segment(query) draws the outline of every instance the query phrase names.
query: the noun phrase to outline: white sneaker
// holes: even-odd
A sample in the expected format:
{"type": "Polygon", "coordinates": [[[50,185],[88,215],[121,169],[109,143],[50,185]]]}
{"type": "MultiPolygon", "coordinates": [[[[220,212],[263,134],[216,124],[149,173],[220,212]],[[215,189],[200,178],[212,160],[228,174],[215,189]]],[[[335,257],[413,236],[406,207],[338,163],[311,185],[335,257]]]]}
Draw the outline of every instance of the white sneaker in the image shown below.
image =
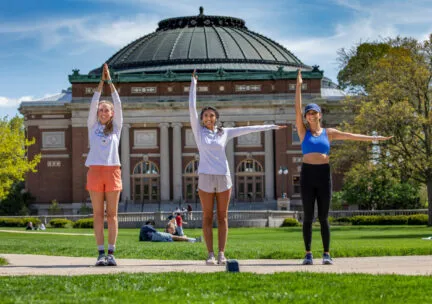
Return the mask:
{"type": "Polygon", "coordinates": [[[216,265],[216,260],[214,256],[214,254],[209,254],[209,255],[206,261],[206,265],[216,265]]]}
{"type": "Polygon", "coordinates": [[[218,259],[217,264],[220,265],[226,265],[227,260],[226,257],[225,257],[223,252],[219,252],[218,255],[218,259]]]}

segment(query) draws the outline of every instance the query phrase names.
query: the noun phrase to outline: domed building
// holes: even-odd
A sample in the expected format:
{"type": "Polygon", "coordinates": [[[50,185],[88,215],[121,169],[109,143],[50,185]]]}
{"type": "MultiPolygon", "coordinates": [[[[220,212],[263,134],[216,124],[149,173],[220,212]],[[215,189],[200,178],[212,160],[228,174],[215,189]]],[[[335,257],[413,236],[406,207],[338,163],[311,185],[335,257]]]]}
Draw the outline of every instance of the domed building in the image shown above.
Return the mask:
{"type": "MultiPolygon", "coordinates": [[[[199,202],[197,191],[199,156],[189,122],[188,95],[192,70],[196,69],[199,76],[198,89],[198,112],[205,104],[218,107],[224,127],[274,123],[288,126],[286,129],[246,135],[235,139],[229,143],[226,149],[233,182],[232,205],[241,208],[243,203],[252,209],[275,209],[279,198],[290,198],[292,210],[300,207],[300,166],[302,161],[300,143],[295,129],[294,98],[297,69],[301,68],[304,81],[302,91],[304,103],[314,102],[323,106],[325,126],[336,126],[341,120],[338,109],[344,94],[336,88],[317,66],[306,65],[286,48],[269,38],[248,29],[243,19],[221,16],[207,16],[200,7],[200,14],[196,16],[172,18],[160,21],[157,30],[130,43],[107,60],[122,101],[124,121],[120,147],[123,188],[120,201],[127,204],[129,210],[135,210],[133,206],[141,206],[139,210],[152,210],[155,206],[199,202]]],[[[100,79],[101,66],[84,75],[75,69],[69,77],[71,89],[48,99],[21,103],[20,112],[24,115],[28,138],[36,138],[36,144],[29,148],[29,155],[43,154],[37,173],[28,174],[25,187],[36,197],[35,206],[41,214],[45,213],[51,201],[55,199],[69,212],[76,212],[89,196],[85,188],[87,169],[84,165],[89,148],[86,122],[90,101],[100,79]]],[[[105,99],[111,98],[106,86],[102,94],[105,99]]]]}

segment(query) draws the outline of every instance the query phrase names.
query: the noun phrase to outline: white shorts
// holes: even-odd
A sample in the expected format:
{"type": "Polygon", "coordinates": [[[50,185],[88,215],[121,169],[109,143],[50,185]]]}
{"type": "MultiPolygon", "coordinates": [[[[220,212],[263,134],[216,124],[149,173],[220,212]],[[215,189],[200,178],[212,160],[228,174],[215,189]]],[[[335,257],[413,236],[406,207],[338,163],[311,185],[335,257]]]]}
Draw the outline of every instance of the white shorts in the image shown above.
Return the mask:
{"type": "Polygon", "coordinates": [[[203,174],[199,174],[198,187],[201,190],[210,193],[215,193],[223,192],[228,190],[232,187],[232,183],[231,178],[229,175],[219,175],[203,174]]]}

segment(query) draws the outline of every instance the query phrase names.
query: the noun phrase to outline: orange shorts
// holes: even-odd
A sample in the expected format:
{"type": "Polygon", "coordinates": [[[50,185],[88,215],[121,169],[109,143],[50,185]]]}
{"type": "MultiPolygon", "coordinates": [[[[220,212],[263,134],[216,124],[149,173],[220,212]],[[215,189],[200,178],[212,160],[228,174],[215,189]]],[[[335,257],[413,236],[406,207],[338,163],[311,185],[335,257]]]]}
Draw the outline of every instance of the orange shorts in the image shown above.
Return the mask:
{"type": "Polygon", "coordinates": [[[93,166],[90,166],[87,175],[87,182],[86,189],[89,191],[102,192],[121,191],[122,189],[121,170],[119,166],[102,166],[97,165],[93,166]]]}

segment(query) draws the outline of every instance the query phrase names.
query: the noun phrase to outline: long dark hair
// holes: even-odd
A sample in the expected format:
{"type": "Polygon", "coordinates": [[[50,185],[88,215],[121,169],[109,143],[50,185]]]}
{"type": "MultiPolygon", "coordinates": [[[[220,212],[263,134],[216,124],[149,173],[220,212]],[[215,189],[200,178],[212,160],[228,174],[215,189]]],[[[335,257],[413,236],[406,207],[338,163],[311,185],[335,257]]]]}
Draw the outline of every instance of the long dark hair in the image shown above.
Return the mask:
{"type": "Polygon", "coordinates": [[[205,111],[210,110],[214,112],[216,116],[217,121],[216,126],[218,130],[217,133],[219,134],[223,134],[223,128],[221,124],[219,122],[219,113],[217,109],[215,107],[211,106],[207,106],[203,108],[202,109],[200,114],[200,118],[201,122],[203,120],[203,116],[205,111]]]}

